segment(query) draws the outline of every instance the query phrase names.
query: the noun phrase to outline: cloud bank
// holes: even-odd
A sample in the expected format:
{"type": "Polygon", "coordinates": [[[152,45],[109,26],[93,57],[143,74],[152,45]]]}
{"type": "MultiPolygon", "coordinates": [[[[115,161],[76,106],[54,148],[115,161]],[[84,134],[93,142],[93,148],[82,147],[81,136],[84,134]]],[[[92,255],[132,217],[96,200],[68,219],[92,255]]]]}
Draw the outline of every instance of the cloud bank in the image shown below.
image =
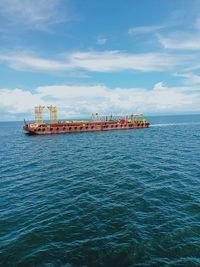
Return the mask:
{"type": "Polygon", "coordinates": [[[112,89],[102,85],[85,86],[67,85],[41,86],[36,88],[32,93],[28,90],[16,89],[0,89],[0,113],[4,111],[9,115],[16,116],[16,119],[26,114],[27,118],[29,119],[33,118],[33,107],[40,104],[46,106],[52,104],[57,105],[59,110],[59,118],[77,117],[89,115],[95,112],[104,113],[121,113],[138,112],[153,113],[188,112],[200,112],[200,87],[167,87],[161,82],[156,84],[152,89],[138,88],[116,88],[112,89]]]}

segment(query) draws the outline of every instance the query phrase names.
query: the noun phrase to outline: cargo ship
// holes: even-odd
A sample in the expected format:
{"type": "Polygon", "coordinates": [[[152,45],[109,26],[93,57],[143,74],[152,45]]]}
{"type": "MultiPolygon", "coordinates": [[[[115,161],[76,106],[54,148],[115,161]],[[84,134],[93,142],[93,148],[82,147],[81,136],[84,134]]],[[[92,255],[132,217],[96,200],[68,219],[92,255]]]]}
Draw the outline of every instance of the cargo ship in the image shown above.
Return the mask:
{"type": "Polygon", "coordinates": [[[25,123],[23,128],[26,133],[36,135],[58,134],[60,133],[64,134],[73,133],[88,132],[99,131],[122,130],[145,128],[149,127],[150,123],[144,118],[143,119],[143,114],[115,115],[100,115],[97,113],[92,115],[91,120],[75,121],[57,121],[57,108],[54,106],[49,106],[48,108],[50,111],[50,123],[44,123],[42,117],[42,113],[44,108],[43,106],[39,106],[35,108],[35,123],[25,123]]]}

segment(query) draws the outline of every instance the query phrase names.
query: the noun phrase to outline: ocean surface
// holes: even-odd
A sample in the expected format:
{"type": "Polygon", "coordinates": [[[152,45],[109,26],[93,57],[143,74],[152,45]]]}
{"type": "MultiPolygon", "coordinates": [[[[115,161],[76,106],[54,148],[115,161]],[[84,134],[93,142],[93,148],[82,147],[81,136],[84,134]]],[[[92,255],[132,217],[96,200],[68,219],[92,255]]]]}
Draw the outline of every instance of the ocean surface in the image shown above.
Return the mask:
{"type": "Polygon", "coordinates": [[[173,266],[200,266],[200,115],[189,115],[187,116],[172,116],[152,117],[148,118],[152,124],[149,129],[143,129],[73,134],[64,135],[32,136],[27,135],[22,132],[23,122],[0,122],[0,266],[39,266],[52,267],[56,266],[71,267],[127,267],[136,266],[140,267],[173,266]]]}

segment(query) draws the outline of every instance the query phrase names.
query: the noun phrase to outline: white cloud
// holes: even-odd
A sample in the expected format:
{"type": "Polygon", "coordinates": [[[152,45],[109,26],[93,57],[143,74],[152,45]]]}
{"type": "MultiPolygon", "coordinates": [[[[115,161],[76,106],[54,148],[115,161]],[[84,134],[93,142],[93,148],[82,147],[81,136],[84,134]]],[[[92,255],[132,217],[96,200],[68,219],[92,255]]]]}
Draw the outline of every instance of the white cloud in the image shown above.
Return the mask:
{"type": "Polygon", "coordinates": [[[8,115],[16,113],[16,119],[20,118],[21,114],[27,113],[27,118],[33,118],[33,110],[34,106],[41,104],[46,106],[52,104],[57,105],[59,110],[60,118],[64,118],[74,116],[88,115],[94,112],[104,113],[116,113],[143,112],[147,113],[174,112],[200,111],[200,88],[186,87],[167,87],[162,83],[158,83],[150,90],[143,88],[118,88],[112,89],[102,85],[87,86],[65,85],[44,86],[36,88],[33,92],[27,90],[17,89],[0,89],[0,112],[7,112],[8,115]]]}
{"type": "Polygon", "coordinates": [[[47,72],[56,71],[63,71],[67,69],[68,68],[68,64],[64,63],[64,62],[53,60],[42,58],[36,56],[20,53],[18,54],[17,54],[0,55],[0,61],[5,62],[12,68],[16,70],[29,71],[39,71],[37,72],[43,71],[47,72]]]}
{"type": "Polygon", "coordinates": [[[0,14],[5,18],[12,24],[20,24],[29,28],[38,29],[47,29],[49,25],[59,23],[69,19],[69,14],[65,15],[60,6],[63,0],[6,0],[0,0],[0,14]]]}
{"type": "Polygon", "coordinates": [[[167,26],[161,25],[153,25],[151,26],[143,26],[133,27],[128,29],[128,34],[131,35],[142,34],[149,33],[153,33],[157,31],[166,27],[167,26]]]}
{"type": "Polygon", "coordinates": [[[97,43],[98,45],[102,45],[106,44],[107,40],[105,37],[98,37],[97,39],[97,43]]]}
{"type": "Polygon", "coordinates": [[[200,37],[199,33],[193,34],[191,33],[187,33],[177,32],[167,36],[163,36],[159,34],[157,34],[158,39],[162,46],[166,49],[185,50],[200,50],[200,37]]]}
{"type": "Polygon", "coordinates": [[[174,58],[166,54],[152,53],[134,54],[128,53],[124,53],[117,51],[111,51],[97,52],[78,52],[71,55],[71,65],[75,67],[79,67],[85,69],[89,71],[94,71],[107,72],[128,70],[143,71],[161,71],[171,69],[175,65],[179,64],[178,60],[174,60],[174,58]]]}
{"type": "Polygon", "coordinates": [[[34,106],[40,104],[44,104],[44,102],[42,99],[41,95],[37,93],[32,93],[29,91],[16,88],[17,89],[0,89],[0,110],[3,110],[8,112],[9,113],[17,113],[30,112],[34,106]]]}
{"type": "Polygon", "coordinates": [[[185,55],[176,55],[176,58],[172,55],[161,53],[145,53],[137,54],[125,53],[118,51],[104,51],[102,52],[91,51],[87,52],[78,52],[63,54],[61,59],[57,60],[48,59],[28,54],[19,53],[14,54],[0,55],[0,61],[7,63],[10,67],[16,70],[28,71],[61,72],[72,70],[80,69],[88,71],[99,72],[108,72],[131,71],[139,71],[143,72],[156,71],[162,71],[173,70],[176,66],[180,66],[185,64],[189,64],[194,57],[192,58],[185,55]]]}
{"type": "Polygon", "coordinates": [[[179,77],[183,77],[185,81],[186,84],[200,84],[200,75],[198,75],[191,73],[174,73],[174,76],[179,77]]]}

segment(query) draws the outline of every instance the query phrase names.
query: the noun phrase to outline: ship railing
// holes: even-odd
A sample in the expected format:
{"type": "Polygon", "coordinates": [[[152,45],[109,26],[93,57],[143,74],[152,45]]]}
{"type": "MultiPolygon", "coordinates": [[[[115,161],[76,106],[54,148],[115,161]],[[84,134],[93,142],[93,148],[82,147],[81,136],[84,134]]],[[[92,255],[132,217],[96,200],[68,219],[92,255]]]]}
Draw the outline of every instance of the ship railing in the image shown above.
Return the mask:
{"type": "Polygon", "coordinates": [[[116,114],[106,115],[99,115],[97,112],[96,114],[92,114],[92,120],[95,121],[106,121],[104,122],[111,121],[127,120],[131,119],[132,120],[138,118],[136,117],[140,117],[144,115],[141,113],[133,114],[135,113],[131,114],[118,114],[114,115],[116,114]]]}

